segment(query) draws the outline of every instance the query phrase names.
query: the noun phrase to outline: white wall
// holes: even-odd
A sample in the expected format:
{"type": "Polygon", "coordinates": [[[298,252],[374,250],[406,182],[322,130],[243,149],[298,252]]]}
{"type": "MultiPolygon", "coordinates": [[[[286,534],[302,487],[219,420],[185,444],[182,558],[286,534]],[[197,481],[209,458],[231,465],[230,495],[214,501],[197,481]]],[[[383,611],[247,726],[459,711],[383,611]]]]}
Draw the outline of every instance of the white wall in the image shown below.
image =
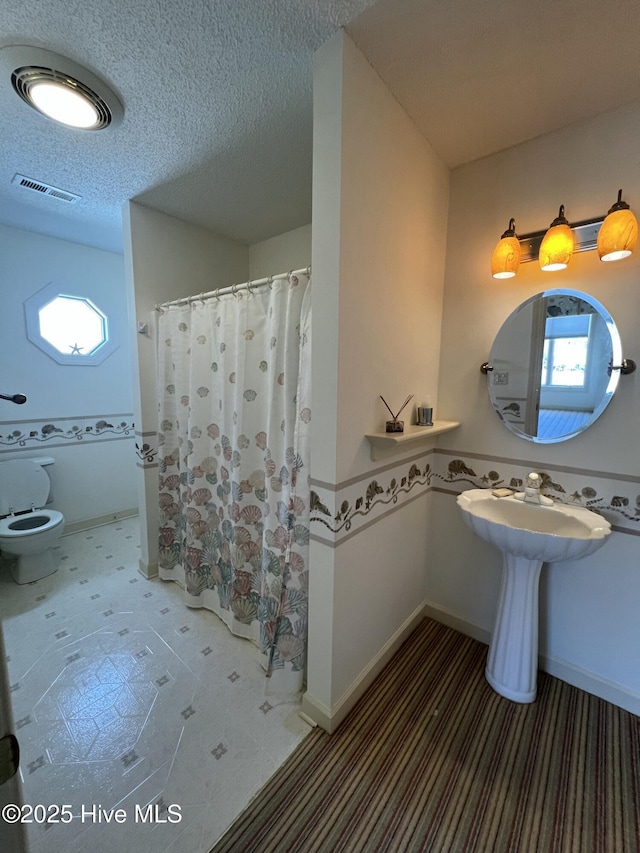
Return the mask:
{"type": "Polygon", "coordinates": [[[49,469],[53,484],[54,507],[64,513],[68,528],[137,508],[131,377],[131,355],[123,260],[121,255],[5,226],[0,226],[0,249],[3,304],[0,323],[4,370],[0,390],[3,394],[24,393],[29,401],[21,406],[0,400],[0,459],[16,456],[51,455],[57,464],[49,469]],[[60,365],[26,338],[24,302],[52,281],[59,284],[62,292],[86,295],[107,315],[111,334],[119,340],[119,347],[98,366],[60,365]]]}
{"type": "Polygon", "coordinates": [[[249,277],[254,280],[289,271],[308,267],[311,262],[311,248],[312,228],[309,224],[253,245],[249,246],[249,277]]]}
{"type": "Polygon", "coordinates": [[[138,499],[142,519],[140,571],[148,577],[157,574],[158,525],[157,484],[158,447],[157,442],[157,423],[158,403],[156,381],[155,335],[156,304],[178,298],[192,295],[248,280],[249,252],[247,247],[198,227],[131,202],[123,208],[123,223],[125,254],[125,270],[130,311],[137,321],[130,328],[137,445],[139,449],[137,475],[138,499]],[[146,323],[149,327],[145,333],[137,332],[137,323],[146,323]]]}
{"type": "Polygon", "coordinates": [[[608,471],[629,472],[632,439],[628,426],[639,420],[638,374],[620,379],[621,388],[601,419],[579,438],[539,449],[501,429],[488,403],[485,378],[479,373],[479,365],[487,359],[492,341],[507,315],[525,299],[548,288],[566,287],[587,292],[604,305],[617,323],[625,354],[633,358],[638,334],[640,251],[623,262],[602,264],[594,251],[575,255],[568,269],[557,273],[542,273],[537,263],[522,264],[516,278],[499,281],[490,276],[491,252],[510,216],[514,216],[520,234],[546,228],[563,202],[570,221],[605,214],[617,196],[618,187],[636,212],[640,209],[640,169],[634,139],[640,127],[640,105],[636,104],[484,159],[452,172],[439,404],[442,416],[460,420],[463,426],[448,438],[445,446],[516,458],[529,458],[608,471]]]}
{"type": "MultiPolygon", "coordinates": [[[[155,321],[155,305],[165,301],[196,294],[247,280],[248,276],[248,248],[207,230],[130,202],[124,209],[124,223],[126,272],[129,288],[130,308],[138,321],[152,325],[155,321]]],[[[152,409],[157,406],[153,351],[155,347],[154,335],[150,332],[141,336],[133,328],[134,355],[137,347],[140,362],[139,369],[134,365],[135,379],[139,382],[145,408],[152,409]]]]}
{"type": "MultiPolygon", "coordinates": [[[[640,169],[636,141],[640,132],[640,104],[635,104],[460,168],[452,173],[439,395],[440,416],[461,421],[461,428],[441,439],[444,490],[453,493],[476,484],[491,471],[506,480],[527,470],[547,471],[566,494],[581,500],[590,488],[591,498],[617,528],[603,549],[584,561],[545,568],[542,581],[541,612],[541,648],[544,668],[640,713],[640,669],[637,664],[640,635],[637,604],[640,599],[640,487],[637,428],[640,418],[639,373],[621,377],[616,395],[597,423],[576,439],[550,445],[537,445],[514,436],[499,422],[489,402],[485,379],[478,369],[487,358],[495,333],[512,310],[527,298],[550,287],[581,290],[596,298],[612,315],[618,327],[626,356],[640,361],[640,252],[616,264],[601,264],[595,251],[575,255],[567,271],[543,274],[536,262],[523,264],[516,278],[499,282],[490,276],[491,251],[510,217],[515,217],[519,233],[546,228],[562,203],[571,222],[605,214],[622,186],[624,199],[640,211],[640,169]],[[448,473],[448,463],[462,459],[475,476],[448,473]]],[[[464,527],[451,494],[435,493],[432,526],[434,549],[425,591],[435,613],[459,621],[486,638],[492,626],[499,577],[499,554],[473,537],[464,527]]]]}
{"type": "MultiPolygon", "coordinates": [[[[428,553],[426,480],[402,506],[379,498],[391,480],[398,486],[412,463],[407,458],[383,466],[372,462],[365,434],[384,427],[385,413],[379,394],[398,406],[410,392],[419,400],[426,394],[437,395],[438,367],[449,173],[360,52],[342,32],[318,51],[314,73],[313,300],[313,358],[312,487],[329,513],[312,519],[308,688],[304,701],[305,711],[330,729],[341,719],[420,612],[424,591],[424,568],[428,553]]],[[[412,421],[413,406],[405,412],[407,423],[412,421]]]]}

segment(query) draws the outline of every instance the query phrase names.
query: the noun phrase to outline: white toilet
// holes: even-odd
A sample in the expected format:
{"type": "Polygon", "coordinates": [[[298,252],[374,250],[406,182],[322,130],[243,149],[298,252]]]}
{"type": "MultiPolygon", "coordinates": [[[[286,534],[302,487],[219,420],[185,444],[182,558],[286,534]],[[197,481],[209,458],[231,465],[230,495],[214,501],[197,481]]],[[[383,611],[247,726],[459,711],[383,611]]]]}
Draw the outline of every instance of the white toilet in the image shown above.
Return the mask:
{"type": "Polygon", "coordinates": [[[53,457],[38,457],[38,458],[0,460],[0,551],[8,557],[18,557],[11,564],[11,573],[15,581],[20,584],[30,583],[53,573],[57,569],[51,549],[64,531],[64,515],[58,511],[44,508],[49,498],[50,490],[50,479],[45,467],[54,463],[53,457]]]}

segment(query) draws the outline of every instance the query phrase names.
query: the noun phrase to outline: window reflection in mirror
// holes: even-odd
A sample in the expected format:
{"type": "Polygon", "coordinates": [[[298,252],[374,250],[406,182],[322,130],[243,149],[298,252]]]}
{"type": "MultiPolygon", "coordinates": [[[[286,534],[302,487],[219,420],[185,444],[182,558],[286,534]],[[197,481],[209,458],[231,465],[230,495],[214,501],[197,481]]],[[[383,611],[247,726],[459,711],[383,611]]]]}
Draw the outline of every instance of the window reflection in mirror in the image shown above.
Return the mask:
{"type": "Polygon", "coordinates": [[[490,360],[493,370],[487,374],[489,393],[496,412],[510,430],[522,437],[540,443],[550,443],[564,440],[579,434],[597,419],[609,402],[617,385],[619,371],[611,371],[611,365],[621,362],[621,344],[614,322],[604,307],[587,294],[568,290],[552,290],[536,295],[517,308],[502,326],[491,349],[490,360]]]}
{"type": "Polygon", "coordinates": [[[589,351],[590,315],[575,316],[547,317],[543,352],[542,373],[542,389],[578,387],[584,388],[587,383],[587,356],[589,351]]]}

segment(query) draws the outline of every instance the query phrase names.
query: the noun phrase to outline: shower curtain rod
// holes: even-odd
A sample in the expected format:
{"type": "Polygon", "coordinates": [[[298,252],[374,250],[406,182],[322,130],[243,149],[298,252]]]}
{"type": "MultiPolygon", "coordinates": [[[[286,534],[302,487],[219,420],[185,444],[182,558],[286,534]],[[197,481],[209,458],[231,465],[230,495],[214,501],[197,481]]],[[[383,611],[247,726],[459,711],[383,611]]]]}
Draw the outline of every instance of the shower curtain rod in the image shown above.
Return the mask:
{"type": "Polygon", "coordinates": [[[309,278],[311,271],[311,267],[309,266],[298,270],[292,270],[287,273],[269,276],[264,278],[233,285],[207,292],[162,303],[155,306],[155,311],[161,311],[165,308],[171,306],[184,305],[214,297],[218,298],[225,295],[230,294],[236,295],[238,291],[243,290],[253,291],[257,287],[267,285],[271,286],[274,281],[282,279],[287,279],[292,276],[307,275],[309,278]]]}

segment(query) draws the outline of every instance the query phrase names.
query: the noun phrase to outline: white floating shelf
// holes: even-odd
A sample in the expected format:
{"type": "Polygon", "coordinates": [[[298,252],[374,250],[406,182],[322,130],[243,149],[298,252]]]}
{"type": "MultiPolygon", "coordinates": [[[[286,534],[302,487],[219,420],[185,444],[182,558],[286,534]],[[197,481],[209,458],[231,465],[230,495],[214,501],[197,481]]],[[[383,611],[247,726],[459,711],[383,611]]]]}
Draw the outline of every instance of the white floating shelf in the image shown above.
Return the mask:
{"type": "Polygon", "coordinates": [[[410,450],[422,444],[426,445],[432,442],[436,436],[453,430],[460,426],[459,422],[435,420],[431,427],[412,425],[407,425],[403,433],[392,433],[380,432],[365,435],[371,446],[371,459],[375,461],[389,457],[403,451],[410,450]]]}

